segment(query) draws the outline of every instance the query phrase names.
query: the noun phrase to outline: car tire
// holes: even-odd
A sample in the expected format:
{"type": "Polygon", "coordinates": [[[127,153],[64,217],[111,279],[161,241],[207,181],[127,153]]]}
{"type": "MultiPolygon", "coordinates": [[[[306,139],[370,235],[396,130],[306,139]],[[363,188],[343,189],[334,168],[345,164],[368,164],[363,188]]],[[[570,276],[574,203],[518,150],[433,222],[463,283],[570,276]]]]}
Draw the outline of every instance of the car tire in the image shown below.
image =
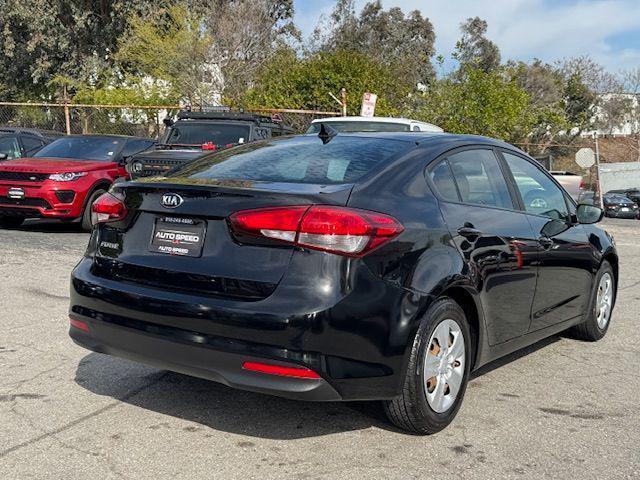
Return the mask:
{"type": "Polygon", "coordinates": [[[585,320],[571,329],[573,336],[579,339],[587,341],[597,341],[604,337],[609,327],[617,292],[616,291],[615,276],[612,268],[609,262],[604,260],[595,278],[589,309],[585,320]],[[606,312],[606,318],[601,316],[606,312]],[[606,311],[602,310],[606,307],[606,311]]]}
{"type": "Polygon", "coordinates": [[[91,231],[93,226],[91,222],[91,207],[98,197],[107,192],[103,189],[98,189],[91,194],[88,200],[85,205],[83,213],[81,219],[81,227],[82,231],[87,232],[91,231]]]}
{"type": "Polygon", "coordinates": [[[419,434],[433,434],[440,431],[449,425],[455,417],[463,401],[469,375],[472,346],[469,326],[462,308],[453,300],[445,297],[438,300],[430,307],[421,322],[413,343],[401,395],[393,400],[384,402],[384,408],[388,418],[395,425],[404,430],[419,434]],[[437,339],[441,332],[444,328],[449,342],[445,351],[435,351],[439,346],[437,339]],[[452,393],[449,383],[458,390],[455,397],[451,397],[452,393]],[[438,390],[442,393],[442,403],[438,402],[438,390]],[[454,357],[454,362],[449,364],[449,357],[454,357]],[[427,378],[432,372],[438,374],[427,378]],[[463,340],[462,345],[455,343],[463,340]],[[458,378],[461,383],[456,386],[458,378]],[[462,357],[457,355],[462,352],[462,357]]]}
{"type": "Polygon", "coordinates": [[[6,216],[8,217],[0,217],[0,228],[15,228],[20,226],[24,223],[25,219],[26,218],[20,217],[6,216]]]}

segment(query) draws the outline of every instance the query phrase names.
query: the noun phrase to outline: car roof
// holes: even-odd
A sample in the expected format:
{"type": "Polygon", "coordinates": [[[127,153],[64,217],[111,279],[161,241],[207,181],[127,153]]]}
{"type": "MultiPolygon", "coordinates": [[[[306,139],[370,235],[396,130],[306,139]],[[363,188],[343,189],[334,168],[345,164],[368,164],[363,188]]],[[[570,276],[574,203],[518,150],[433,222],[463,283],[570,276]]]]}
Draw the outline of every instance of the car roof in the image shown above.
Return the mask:
{"type": "Polygon", "coordinates": [[[15,134],[23,134],[32,135],[40,137],[61,137],[65,135],[65,134],[57,131],[41,129],[33,128],[29,128],[14,126],[5,125],[0,127],[0,135],[15,134]]]}
{"type": "Polygon", "coordinates": [[[311,123],[353,122],[360,122],[387,123],[391,123],[407,125],[416,124],[422,125],[432,129],[434,131],[443,132],[442,128],[436,125],[427,122],[405,118],[399,117],[374,117],[352,116],[341,116],[337,117],[331,117],[316,119],[314,119],[311,123]]]}
{"type": "MultiPolygon", "coordinates": [[[[455,134],[443,132],[340,132],[337,136],[344,137],[354,137],[384,139],[408,142],[414,143],[419,145],[440,146],[451,145],[452,149],[457,146],[472,145],[488,145],[506,148],[511,150],[522,151],[516,147],[501,140],[483,136],[463,134],[455,134]]],[[[311,133],[304,136],[317,136],[317,133],[311,133]]]]}

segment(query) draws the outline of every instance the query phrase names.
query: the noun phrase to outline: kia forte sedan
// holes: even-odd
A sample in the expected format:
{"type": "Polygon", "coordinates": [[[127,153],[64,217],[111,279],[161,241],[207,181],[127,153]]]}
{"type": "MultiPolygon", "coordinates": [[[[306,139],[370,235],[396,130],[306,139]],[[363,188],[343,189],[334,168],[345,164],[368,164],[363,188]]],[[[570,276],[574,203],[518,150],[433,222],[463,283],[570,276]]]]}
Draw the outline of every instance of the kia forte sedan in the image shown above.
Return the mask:
{"type": "Polygon", "coordinates": [[[612,237],[595,226],[603,212],[593,205],[578,205],[538,163],[511,145],[488,138],[437,133],[341,133],[324,126],[318,134],[278,138],[213,153],[165,176],[116,185],[93,204],[94,229],[85,255],[72,274],[69,334],[77,344],[94,351],[123,357],[247,390],[303,400],[327,401],[382,400],[390,420],[401,429],[426,434],[446,428],[459,410],[471,372],[493,360],[569,328],[581,339],[595,341],[606,335],[616,297],[618,259],[612,237]]]}

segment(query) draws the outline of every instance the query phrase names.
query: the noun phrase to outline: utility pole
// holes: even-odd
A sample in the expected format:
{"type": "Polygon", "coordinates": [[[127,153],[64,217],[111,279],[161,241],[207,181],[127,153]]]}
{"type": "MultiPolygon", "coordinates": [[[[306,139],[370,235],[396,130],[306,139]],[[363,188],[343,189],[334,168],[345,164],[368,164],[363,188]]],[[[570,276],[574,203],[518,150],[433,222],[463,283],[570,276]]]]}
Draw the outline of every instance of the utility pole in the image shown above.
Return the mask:
{"type": "Polygon", "coordinates": [[[595,133],[594,131],[595,149],[596,164],[597,174],[597,187],[599,198],[599,205],[601,209],[604,209],[603,198],[603,194],[601,186],[600,163],[600,155],[599,148],[598,135],[597,130],[595,133]]]}
{"type": "Polygon", "coordinates": [[[63,91],[64,113],[65,117],[66,131],[67,135],[71,134],[70,116],[69,105],[69,101],[66,84],[63,87],[63,91]]]}

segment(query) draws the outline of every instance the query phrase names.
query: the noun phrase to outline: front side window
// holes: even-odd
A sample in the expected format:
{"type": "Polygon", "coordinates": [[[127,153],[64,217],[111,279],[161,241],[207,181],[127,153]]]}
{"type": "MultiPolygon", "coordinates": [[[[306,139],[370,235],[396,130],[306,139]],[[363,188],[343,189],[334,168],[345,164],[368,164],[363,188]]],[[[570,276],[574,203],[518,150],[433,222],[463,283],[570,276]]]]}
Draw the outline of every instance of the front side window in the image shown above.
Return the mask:
{"type": "Polygon", "coordinates": [[[19,158],[21,155],[20,149],[16,137],[2,137],[0,140],[0,154],[5,154],[9,160],[12,159],[19,158]]]}
{"type": "Polygon", "coordinates": [[[504,157],[514,177],[516,184],[524,203],[525,212],[533,214],[544,216],[554,219],[565,219],[568,215],[568,210],[563,191],[556,185],[550,177],[533,164],[521,157],[506,152],[502,152],[504,157]]]}
{"type": "MultiPolygon", "coordinates": [[[[512,209],[513,203],[505,180],[495,155],[491,149],[470,149],[449,155],[446,159],[455,183],[459,200],[463,203],[512,209]]],[[[434,183],[438,172],[434,171],[434,183]]],[[[451,187],[446,187],[449,192],[451,187]]]]}

